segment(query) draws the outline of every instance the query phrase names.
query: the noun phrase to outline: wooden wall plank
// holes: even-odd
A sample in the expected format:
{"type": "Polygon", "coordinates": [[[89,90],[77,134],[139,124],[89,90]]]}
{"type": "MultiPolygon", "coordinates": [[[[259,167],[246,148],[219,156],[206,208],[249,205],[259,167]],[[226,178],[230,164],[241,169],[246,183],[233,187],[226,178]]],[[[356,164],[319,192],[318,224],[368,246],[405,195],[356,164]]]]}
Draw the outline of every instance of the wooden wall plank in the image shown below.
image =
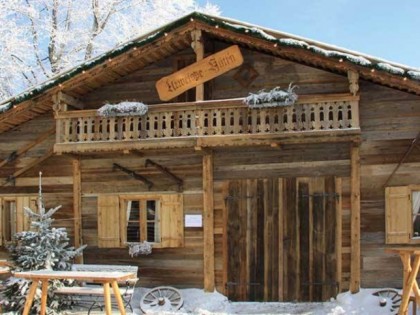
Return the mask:
{"type": "Polygon", "coordinates": [[[335,184],[335,179],[332,177],[327,177],[325,180],[325,201],[326,199],[325,208],[325,249],[326,253],[325,260],[325,283],[326,281],[324,300],[337,295],[337,291],[336,276],[336,266],[337,262],[336,249],[336,236],[337,222],[336,205],[335,184]]]}
{"type": "Polygon", "coordinates": [[[310,269],[310,245],[311,247],[310,238],[310,230],[311,232],[310,221],[309,204],[310,202],[309,187],[308,183],[302,182],[298,182],[298,204],[299,220],[300,224],[299,228],[300,250],[301,252],[299,265],[300,263],[300,294],[299,301],[310,301],[310,269]]]}
{"type": "Polygon", "coordinates": [[[325,229],[324,195],[324,184],[322,179],[317,179],[312,182],[313,187],[311,192],[313,203],[313,230],[312,234],[313,244],[313,280],[312,285],[314,286],[313,295],[313,301],[323,301],[324,294],[323,293],[325,285],[325,235],[324,237],[325,229]]]}
{"type": "Polygon", "coordinates": [[[298,221],[296,198],[296,178],[287,178],[285,181],[285,196],[284,194],[285,202],[285,221],[287,221],[287,227],[285,227],[286,234],[284,247],[285,248],[287,268],[285,276],[287,277],[287,284],[286,299],[290,301],[298,300],[299,294],[299,272],[298,247],[299,239],[298,230],[296,229],[298,221]]]}

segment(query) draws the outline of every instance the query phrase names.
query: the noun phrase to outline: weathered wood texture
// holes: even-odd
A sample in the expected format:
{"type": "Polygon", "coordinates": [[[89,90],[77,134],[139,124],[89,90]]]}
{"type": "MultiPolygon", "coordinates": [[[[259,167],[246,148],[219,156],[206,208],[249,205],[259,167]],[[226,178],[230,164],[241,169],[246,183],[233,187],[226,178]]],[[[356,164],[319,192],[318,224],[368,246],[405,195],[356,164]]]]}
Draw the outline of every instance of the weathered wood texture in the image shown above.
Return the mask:
{"type": "Polygon", "coordinates": [[[227,229],[227,262],[227,294],[231,300],[297,301],[324,301],[337,294],[342,279],[337,280],[337,261],[341,260],[341,256],[337,256],[341,251],[336,248],[335,236],[336,230],[336,215],[342,211],[336,208],[336,200],[342,197],[337,195],[334,177],[326,178],[303,178],[238,180],[230,181],[228,194],[225,198],[228,212],[227,229]]]}

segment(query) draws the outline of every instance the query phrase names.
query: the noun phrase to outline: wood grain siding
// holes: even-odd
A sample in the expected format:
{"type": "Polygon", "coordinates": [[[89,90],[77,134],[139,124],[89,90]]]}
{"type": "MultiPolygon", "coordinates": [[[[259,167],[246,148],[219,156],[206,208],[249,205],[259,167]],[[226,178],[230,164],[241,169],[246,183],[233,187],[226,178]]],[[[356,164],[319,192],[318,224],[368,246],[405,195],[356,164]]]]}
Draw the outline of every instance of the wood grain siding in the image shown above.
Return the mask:
{"type": "Polygon", "coordinates": [[[341,279],[336,279],[337,262],[342,260],[336,247],[335,237],[336,229],[336,215],[342,211],[336,208],[336,199],[340,197],[336,195],[335,179],[331,177],[326,178],[246,179],[229,181],[229,189],[226,198],[228,215],[227,228],[228,249],[227,254],[227,294],[231,300],[298,301],[324,301],[337,294],[341,279]]]}
{"type": "MultiPolygon", "coordinates": [[[[404,155],[419,131],[420,111],[420,97],[370,83],[361,80],[361,91],[360,116],[363,141],[360,146],[361,168],[361,287],[401,287],[402,272],[400,258],[384,253],[385,241],[385,191],[384,184],[404,155]]],[[[414,149],[389,182],[388,186],[401,186],[420,183],[420,150],[414,149]]]]}

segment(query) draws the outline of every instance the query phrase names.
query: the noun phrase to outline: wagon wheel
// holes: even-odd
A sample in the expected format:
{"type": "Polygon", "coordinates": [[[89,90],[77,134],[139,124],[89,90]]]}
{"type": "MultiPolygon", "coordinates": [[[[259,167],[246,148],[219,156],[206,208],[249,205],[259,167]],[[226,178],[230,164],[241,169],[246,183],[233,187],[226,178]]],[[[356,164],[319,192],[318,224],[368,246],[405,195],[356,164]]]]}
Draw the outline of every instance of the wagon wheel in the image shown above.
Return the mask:
{"type": "Polygon", "coordinates": [[[373,293],[374,296],[378,296],[380,306],[384,306],[388,305],[390,306],[390,310],[392,314],[397,314],[401,303],[402,298],[399,292],[395,290],[391,289],[384,289],[373,293]]]}
{"type": "Polygon", "coordinates": [[[162,286],[154,288],[149,291],[141,298],[140,305],[141,310],[145,313],[149,311],[155,312],[164,311],[175,311],[180,309],[183,304],[183,300],[181,294],[176,288],[162,286]]]}

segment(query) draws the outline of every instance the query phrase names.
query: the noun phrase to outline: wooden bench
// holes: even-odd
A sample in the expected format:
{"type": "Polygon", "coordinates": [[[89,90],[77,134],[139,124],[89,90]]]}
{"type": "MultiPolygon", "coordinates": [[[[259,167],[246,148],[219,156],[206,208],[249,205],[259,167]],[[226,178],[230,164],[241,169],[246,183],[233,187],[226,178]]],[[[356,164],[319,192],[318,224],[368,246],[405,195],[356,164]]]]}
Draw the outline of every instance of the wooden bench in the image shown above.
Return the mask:
{"type": "MultiPolygon", "coordinates": [[[[92,309],[99,308],[102,312],[104,307],[103,302],[104,290],[102,286],[92,283],[81,283],[76,286],[59,288],[55,290],[55,294],[70,296],[75,305],[88,307],[88,313],[89,315],[92,309]]],[[[138,266],[116,265],[83,264],[74,264],[71,270],[78,271],[114,272],[131,272],[137,275],[138,270],[138,266]]],[[[129,307],[132,313],[134,311],[131,305],[131,301],[138,278],[133,278],[119,284],[121,294],[125,307],[129,307]]],[[[114,295],[113,289],[110,294],[114,295]]]]}

